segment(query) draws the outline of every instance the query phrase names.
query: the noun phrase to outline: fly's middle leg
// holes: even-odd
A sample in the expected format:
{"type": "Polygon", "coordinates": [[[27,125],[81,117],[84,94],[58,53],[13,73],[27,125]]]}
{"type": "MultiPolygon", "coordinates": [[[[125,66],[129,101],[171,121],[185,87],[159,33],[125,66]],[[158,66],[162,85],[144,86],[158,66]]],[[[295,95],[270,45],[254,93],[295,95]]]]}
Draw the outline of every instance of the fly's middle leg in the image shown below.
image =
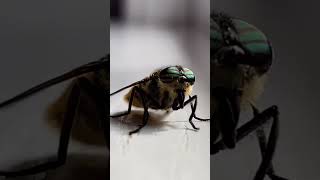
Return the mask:
{"type": "Polygon", "coordinates": [[[67,109],[64,119],[61,131],[58,150],[57,155],[57,159],[38,165],[29,168],[10,172],[0,171],[0,176],[11,177],[25,176],[28,175],[40,173],[48,170],[57,168],[65,164],[67,156],[68,150],[69,140],[71,133],[72,128],[77,110],[79,101],[80,93],[80,88],[78,83],[76,83],[73,87],[72,89],[68,100],[67,109]]]}
{"type": "Polygon", "coordinates": [[[129,135],[131,135],[138,132],[144,127],[145,127],[147,123],[149,118],[148,107],[146,103],[146,96],[144,92],[144,91],[137,87],[134,87],[131,95],[129,105],[131,102],[131,106],[132,104],[134,93],[138,93],[138,95],[139,95],[144,109],[144,113],[142,123],[138,128],[134,130],[129,132],[129,135]]]}
{"type": "Polygon", "coordinates": [[[142,121],[142,123],[138,128],[134,130],[129,132],[129,135],[131,135],[138,132],[147,124],[149,117],[148,108],[146,100],[146,95],[143,90],[136,86],[132,88],[130,97],[128,107],[128,111],[126,112],[114,115],[110,115],[110,117],[114,118],[115,117],[119,117],[127,115],[131,113],[131,110],[134,98],[136,93],[138,94],[142,103],[144,109],[144,113],[142,121]]]}
{"type": "Polygon", "coordinates": [[[118,114],[114,115],[110,115],[110,117],[114,118],[123,116],[128,115],[131,113],[131,110],[134,97],[134,93],[136,92],[137,87],[133,87],[131,93],[131,95],[129,101],[128,108],[127,112],[125,112],[118,114]]]}
{"type": "MultiPolygon", "coordinates": [[[[257,129],[256,132],[259,142],[259,146],[261,151],[262,157],[262,162],[255,178],[258,179],[264,176],[263,174],[267,174],[271,180],[288,180],[275,174],[272,163],[272,159],[275,149],[276,143],[278,136],[278,110],[275,105],[274,107],[274,111],[270,113],[274,121],[273,122],[268,141],[265,132],[263,128],[263,127],[257,129]]],[[[254,116],[259,116],[260,112],[259,111],[255,106],[251,105],[253,112],[254,116]]]]}

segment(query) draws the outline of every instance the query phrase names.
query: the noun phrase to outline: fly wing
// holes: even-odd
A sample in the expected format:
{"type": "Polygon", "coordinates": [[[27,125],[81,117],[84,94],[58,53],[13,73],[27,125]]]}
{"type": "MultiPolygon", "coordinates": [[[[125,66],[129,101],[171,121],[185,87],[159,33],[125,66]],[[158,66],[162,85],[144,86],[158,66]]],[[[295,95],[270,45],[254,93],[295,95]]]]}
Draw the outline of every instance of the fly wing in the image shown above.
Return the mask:
{"type": "Polygon", "coordinates": [[[23,99],[31,95],[47,88],[51,86],[62,82],[80,75],[91,72],[99,70],[103,68],[105,68],[107,62],[109,62],[109,55],[106,55],[98,60],[81,66],[71,71],[52,79],[33,87],[17,95],[12,98],[0,103],[0,108],[2,108],[13,103],[23,99]]]}
{"type": "Polygon", "coordinates": [[[110,96],[112,96],[126,89],[134,86],[140,84],[144,83],[150,80],[150,78],[145,78],[144,80],[138,81],[129,85],[122,88],[110,94],[110,96]]]}
{"type": "MultiPolygon", "coordinates": [[[[64,114],[67,110],[66,104],[71,92],[72,87],[74,87],[78,78],[85,78],[97,86],[102,85],[94,82],[98,79],[90,78],[93,76],[105,79],[103,74],[96,73],[97,70],[105,68],[107,76],[109,73],[109,61],[107,56],[97,61],[86,64],[62,75],[32,88],[6,101],[0,103],[0,137],[0,150],[1,154],[0,169],[0,179],[6,172],[10,172],[28,168],[57,159],[56,155],[58,150],[59,141],[59,137],[64,114]],[[59,132],[52,131],[53,125],[59,132]]],[[[97,102],[97,98],[87,91],[80,88],[81,93],[74,126],[72,133],[72,138],[88,144],[105,144],[104,136],[99,123],[103,117],[107,118],[109,112],[108,107],[109,90],[103,91],[106,95],[103,97],[99,96],[101,100],[97,102]]],[[[109,84],[109,79],[107,79],[106,85],[109,84]]]]}

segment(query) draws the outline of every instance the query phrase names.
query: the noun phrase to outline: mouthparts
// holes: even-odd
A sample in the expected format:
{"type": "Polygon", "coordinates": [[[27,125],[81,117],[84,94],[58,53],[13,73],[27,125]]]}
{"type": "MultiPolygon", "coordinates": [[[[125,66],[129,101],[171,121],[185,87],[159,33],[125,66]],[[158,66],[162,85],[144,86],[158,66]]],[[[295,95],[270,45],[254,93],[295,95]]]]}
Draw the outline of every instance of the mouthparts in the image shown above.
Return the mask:
{"type": "Polygon", "coordinates": [[[177,90],[178,98],[177,96],[180,108],[183,108],[184,106],[185,95],[185,91],[183,90],[177,90]]]}

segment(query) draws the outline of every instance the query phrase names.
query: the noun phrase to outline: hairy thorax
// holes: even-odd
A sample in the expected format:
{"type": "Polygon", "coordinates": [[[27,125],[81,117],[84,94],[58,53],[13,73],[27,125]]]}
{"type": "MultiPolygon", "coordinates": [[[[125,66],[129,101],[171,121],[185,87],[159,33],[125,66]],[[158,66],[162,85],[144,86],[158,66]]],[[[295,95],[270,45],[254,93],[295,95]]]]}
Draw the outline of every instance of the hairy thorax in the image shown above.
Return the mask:
{"type": "MultiPolygon", "coordinates": [[[[152,109],[157,109],[166,110],[170,109],[178,96],[177,91],[182,90],[180,91],[184,91],[184,94],[187,98],[192,92],[192,86],[187,83],[182,84],[180,83],[175,82],[167,84],[162,82],[158,79],[153,79],[151,80],[141,84],[135,86],[139,89],[142,90],[145,95],[145,100],[147,107],[148,107],[152,109]]],[[[143,108],[143,104],[140,96],[138,92],[134,93],[132,105],[136,107],[143,108]]],[[[125,101],[129,102],[133,89],[133,87],[124,97],[125,101]]]]}

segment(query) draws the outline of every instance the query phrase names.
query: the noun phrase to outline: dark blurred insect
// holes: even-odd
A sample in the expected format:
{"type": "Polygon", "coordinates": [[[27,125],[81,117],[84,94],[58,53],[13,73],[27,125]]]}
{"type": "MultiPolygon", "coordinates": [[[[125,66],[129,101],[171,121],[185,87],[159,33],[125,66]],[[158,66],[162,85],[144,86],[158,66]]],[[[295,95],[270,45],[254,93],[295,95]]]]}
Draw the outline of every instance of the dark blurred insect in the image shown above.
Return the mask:
{"type": "Polygon", "coordinates": [[[109,114],[109,77],[110,59],[108,54],[98,60],[81,66],[73,70],[62,75],[40,84],[10,99],[0,103],[0,108],[5,108],[40,91],[67,80],[72,79],[71,83],[59,98],[48,107],[48,123],[53,126],[61,130],[60,137],[59,146],[56,160],[51,161],[25,169],[8,172],[0,171],[0,176],[11,177],[30,175],[47,171],[47,170],[59,167],[65,164],[67,156],[69,140],[70,137],[85,143],[90,144],[109,146],[109,124],[107,121],[109,114]]]}
{"type": "Polygon", "coordinates": [[[267,174],[272,180],[285,179],[275,175],[272,165],[272,158],[274,154],[278,137],[278,108],[274,105],[261,112],[254,105],[257,98],[262,90],[264,80],[273,60],[273,50],[271,45],[265,34],[254,26],[242,20],[236,18],[232,18],[225,14],[213,12],[210,17],[210,45],[211,87],[211,114],[213,121],[211,128],[211,154],[213,155],[226,148],[231,149],[235,148],[235,144],[252,132],[256,132],[259,141],[262,157],[262,162],[255,176],[254,180],[262,180],[267,174]],[[246,107],[251,107],[253,110],[254,118],[237,129],[240,111],[246,107]],[[269,138],[267,140],[263,125],[272,120],[272,124],[269,138]]]}
{"type": "Polygon", "coordinates": [[[171,66],[159,69],[154,72],[148,77],[141,80],[118,90],[110,95],[111,96],[120,92],[128,88],[132,87],[130,91],[125,95],[125,99],[129,104],[127,112],[121,113],[116,115],[112,115],[109,117],[118,117],[130,114],[132,105],[133,106],[144,109],[144,113],[141,125],[136,129],[128,133],[131,134],[139,132],[147,123],[149,115],[148,108],[159,110],[176,110],[183,109],[186,105],[190,103],[192,112],[189,118],[189,122],[194,129],[196,130],[200,129],[196,127],[192,121],[193,117],[194,118],[201,121],[206,121],[210,119],[206,119],[198,118],[195,113],[197,106],[197,95],[191,96],[193,86],[195,82],[195,75],[191,70],[178,65],[176,66],[171,66]],[[189,99],[185,101],[185,96],[189,96],[189,99]]]}

